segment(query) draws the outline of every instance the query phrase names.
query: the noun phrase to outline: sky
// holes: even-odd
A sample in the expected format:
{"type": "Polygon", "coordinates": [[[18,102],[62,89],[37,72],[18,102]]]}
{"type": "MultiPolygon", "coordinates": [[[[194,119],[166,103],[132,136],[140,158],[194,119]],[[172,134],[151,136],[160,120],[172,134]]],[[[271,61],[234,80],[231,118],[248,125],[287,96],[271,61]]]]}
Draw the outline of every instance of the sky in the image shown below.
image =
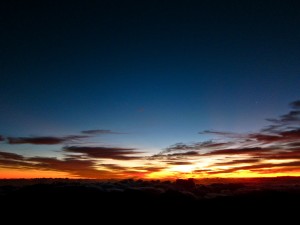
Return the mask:
{"type": "Polygon", "coordinates": [[[111,179],[136,178],[225,177],[300,175],[299,159],[300,119],[300,43],[300,5],[298,1],[287,0],[243,1],[163,1],[120,1],[115,0],[62,2],[56,1],[29,1],[3,0],[0,5],[0,178],[62,177],[111,179]]]}

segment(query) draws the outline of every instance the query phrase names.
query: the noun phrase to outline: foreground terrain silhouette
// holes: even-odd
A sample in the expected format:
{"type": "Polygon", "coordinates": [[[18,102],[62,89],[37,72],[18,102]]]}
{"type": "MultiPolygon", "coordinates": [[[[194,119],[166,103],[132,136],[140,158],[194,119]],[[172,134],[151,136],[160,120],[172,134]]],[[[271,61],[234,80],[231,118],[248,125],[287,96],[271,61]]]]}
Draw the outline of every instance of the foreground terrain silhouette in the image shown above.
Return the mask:
{"type": "Polygon", "coordinates": [[[58,179],[0,180],[0,191],[1,211],[9,213],[23,213],[29,216],[28,212],[34,213],[60,215],[67,216],[70,210],[73,216],[99,216],[103,218],[109,213],[117,215],[145,215],[153,217],[168,215],[172,218],[185,215],[197,215],[204,217],[211,213],[228,217],[241,213],[249,218],[259,215],[269,215],[271,219],[283,215],[293,216],[297,210],[297,205],[300,201],[300,178],[284,177],[280,178],[240,179],[209,179],[196,181],[192,179],[185,180],[179,179],[173,182],[156,180],[148,181],[131,179],[116,181],[78,180],[58,179]],[[269,210],[273,213],[268,214],[269,210]]]}

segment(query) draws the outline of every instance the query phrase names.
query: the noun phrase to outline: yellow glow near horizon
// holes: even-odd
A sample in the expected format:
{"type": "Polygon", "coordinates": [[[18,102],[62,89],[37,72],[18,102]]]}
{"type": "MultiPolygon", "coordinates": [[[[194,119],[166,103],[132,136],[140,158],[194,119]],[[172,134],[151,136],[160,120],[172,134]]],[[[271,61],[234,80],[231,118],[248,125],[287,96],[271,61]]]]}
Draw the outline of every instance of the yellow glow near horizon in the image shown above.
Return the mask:
{"type": "MultiPolygon", "coordinates": [[[[205,178],[250,178],[287,176],[300,176],[300,171],[282,172],[272,172],[271,169],[269,174],[267,169],[261,170],[260,172],[256,172],[247,170],[242,170],[236,171],[229,173],[222,173],[210,174],[205,172],[199,173],[193,173],[191,170],[192,166],[187,167],[185,166],[177,167],[177,170],[173,169],[166,169],[156,172],[152,172],[144,174],[139,178],[146,179],[168,179],[173,180],[179,178],[185,179],[192,178],[198,179],[205,178]],[[265,170],[265,174],[261,172],[265,170]]],[[[20,179],[43,178],[71,178],[69,179],[83,178],[83,177],[79,177],[70,175],[69,173],[53,171],[28,170],[12,169],[8,169],[0,168],[0,179],[20,179]]],[[[107,179],[109,178],[114,179],[114,177],[104,177],[107,179]]],[[[130,173],[129,175],[123,178],[130,178],[130,173]]],[[[117,179],[123,179],[118,177],[117,179]]],[[[85,179],[89,177],[84,177],[85,179]]],[[[134,173],[131,174],[134,175],[134,173]]]]}
{"type": "MultiPolygon", "coordinates": [[[[68,168],[67,172],[63,172],[43,169],[11,168],[0,168],[0,179],[35,178],[69,178],[74,179],[78,178],[105,179],[125,179],[129,178],[144,179],[168,179],[173,180],[179,178],[185,179],[190,178],[200,179],[203,178],[229,178],[266,177],[289,176],[300,176],[300,169],[296,166],[285,167],[279,165],[296,161],[294,160],[287,159],[269,160],[263,160],[255,164],[246,162],[242,162],[238,164],[226,165],[228,159],[225,159],[219,156],[214,157],[203,157],[199,160],[192,160],[186,159],[186,165],[171,165],[166,161],[162,160],[152,161],[142,159],[129,161],[113,160],[109,159],[100,163],[94,167],[95,171],[89,171],[86,173],[80,168],[78,169],[75,164],[68,168]],[[267,165],[261,169],[260,165],[267,165]],[[75,175],[77,174],[81,174],[83,176],[75,175]],[[258,164],[258,168],[254,166],[258,164]],[[225,163],[224,165],[219,162],[225,163]]],[[[243,160],[248,158],[244,157],[243,160]]]]}
{"type": "Polygon", "coordinates": [[[264,177],[268,177],[289,176],[300,176],[300,169],[299,171],[291,172],[274,172],[273,174],[271,170],[270,173],[267,173],[268,170],[266,168],[266,173],[252,172],[254,171],[245,170],[241,170],[229,173],[222,173],[220,170],[220,173],[213,174],[209,174],[205,172],[200,173],[186,172],[186,170],[178,171],[173,171],[167,170],[156,172],[151,173],[144,178],[153,179],[175,179],[180,178],[184,179],[191,178],[199,179],[204,178],[253,178],[258,177],[256,178],[264,177]]]}
{"type": "Polygon", "coordinates": [[[193,172],[191,171],[195,170],[195,165],[175,165],[177,166],[173,166],[167,170],[177,172],[188,173],[193,172]]]}

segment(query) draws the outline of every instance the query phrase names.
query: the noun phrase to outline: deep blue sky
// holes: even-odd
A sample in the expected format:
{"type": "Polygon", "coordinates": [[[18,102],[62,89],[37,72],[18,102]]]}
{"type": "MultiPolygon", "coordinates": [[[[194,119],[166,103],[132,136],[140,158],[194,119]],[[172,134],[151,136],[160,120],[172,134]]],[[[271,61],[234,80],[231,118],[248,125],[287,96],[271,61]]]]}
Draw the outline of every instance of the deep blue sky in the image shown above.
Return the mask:
{"type": "Polygon", "coordinates": [[[150,149],[157,151],[174,143],[197,141],[207,138],[198,134],[199,131],[211,129],[239,132],[255,131],[266,125],[265,119],[275,117],[287,111],[289,102],[300,99],[300,9],[298,1],[123,1],[106,1],[73,1],[66,3],[47,1],[1,1],[0,14],[0,135],[14,137],[76,134],[83,130],[94,129],[106,129],[127,134],[101,136],[97,141],[105,145],[129,146],[150,149]]]}

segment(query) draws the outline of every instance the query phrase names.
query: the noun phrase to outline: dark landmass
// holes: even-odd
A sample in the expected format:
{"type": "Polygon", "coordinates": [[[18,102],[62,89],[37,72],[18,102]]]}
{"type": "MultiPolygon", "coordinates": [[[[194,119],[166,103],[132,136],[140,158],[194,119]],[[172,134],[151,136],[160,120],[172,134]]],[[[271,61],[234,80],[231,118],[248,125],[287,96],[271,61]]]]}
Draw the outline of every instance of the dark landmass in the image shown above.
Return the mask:
{"type": "Polygon", "coordinates": [[[228,218],[244,215],[249,219],[258,216],[268,216],[273,219],[282,216],[287,219],[297,215],[298,205],[300,201],[300,177],[280,177],[278,178],[221,179],[185,180],[168,181],[150,180],[152,181],[130,179],[117,181],[111,181],[59,179],[32,179],[0,180],[0,190],[1,212],[16,213],[29,212],[33,213],[46,214],[76,217],[83,216],[104,218],[112,213],[117,217],[122,214],[131,215],[142,215],[153,218],[167,215],[172,218],[190,215],[205,217],[213,213],[216,217],[212,219],[228,218]],[[71,211],[73,216],[67,213],[71,211]]]}

